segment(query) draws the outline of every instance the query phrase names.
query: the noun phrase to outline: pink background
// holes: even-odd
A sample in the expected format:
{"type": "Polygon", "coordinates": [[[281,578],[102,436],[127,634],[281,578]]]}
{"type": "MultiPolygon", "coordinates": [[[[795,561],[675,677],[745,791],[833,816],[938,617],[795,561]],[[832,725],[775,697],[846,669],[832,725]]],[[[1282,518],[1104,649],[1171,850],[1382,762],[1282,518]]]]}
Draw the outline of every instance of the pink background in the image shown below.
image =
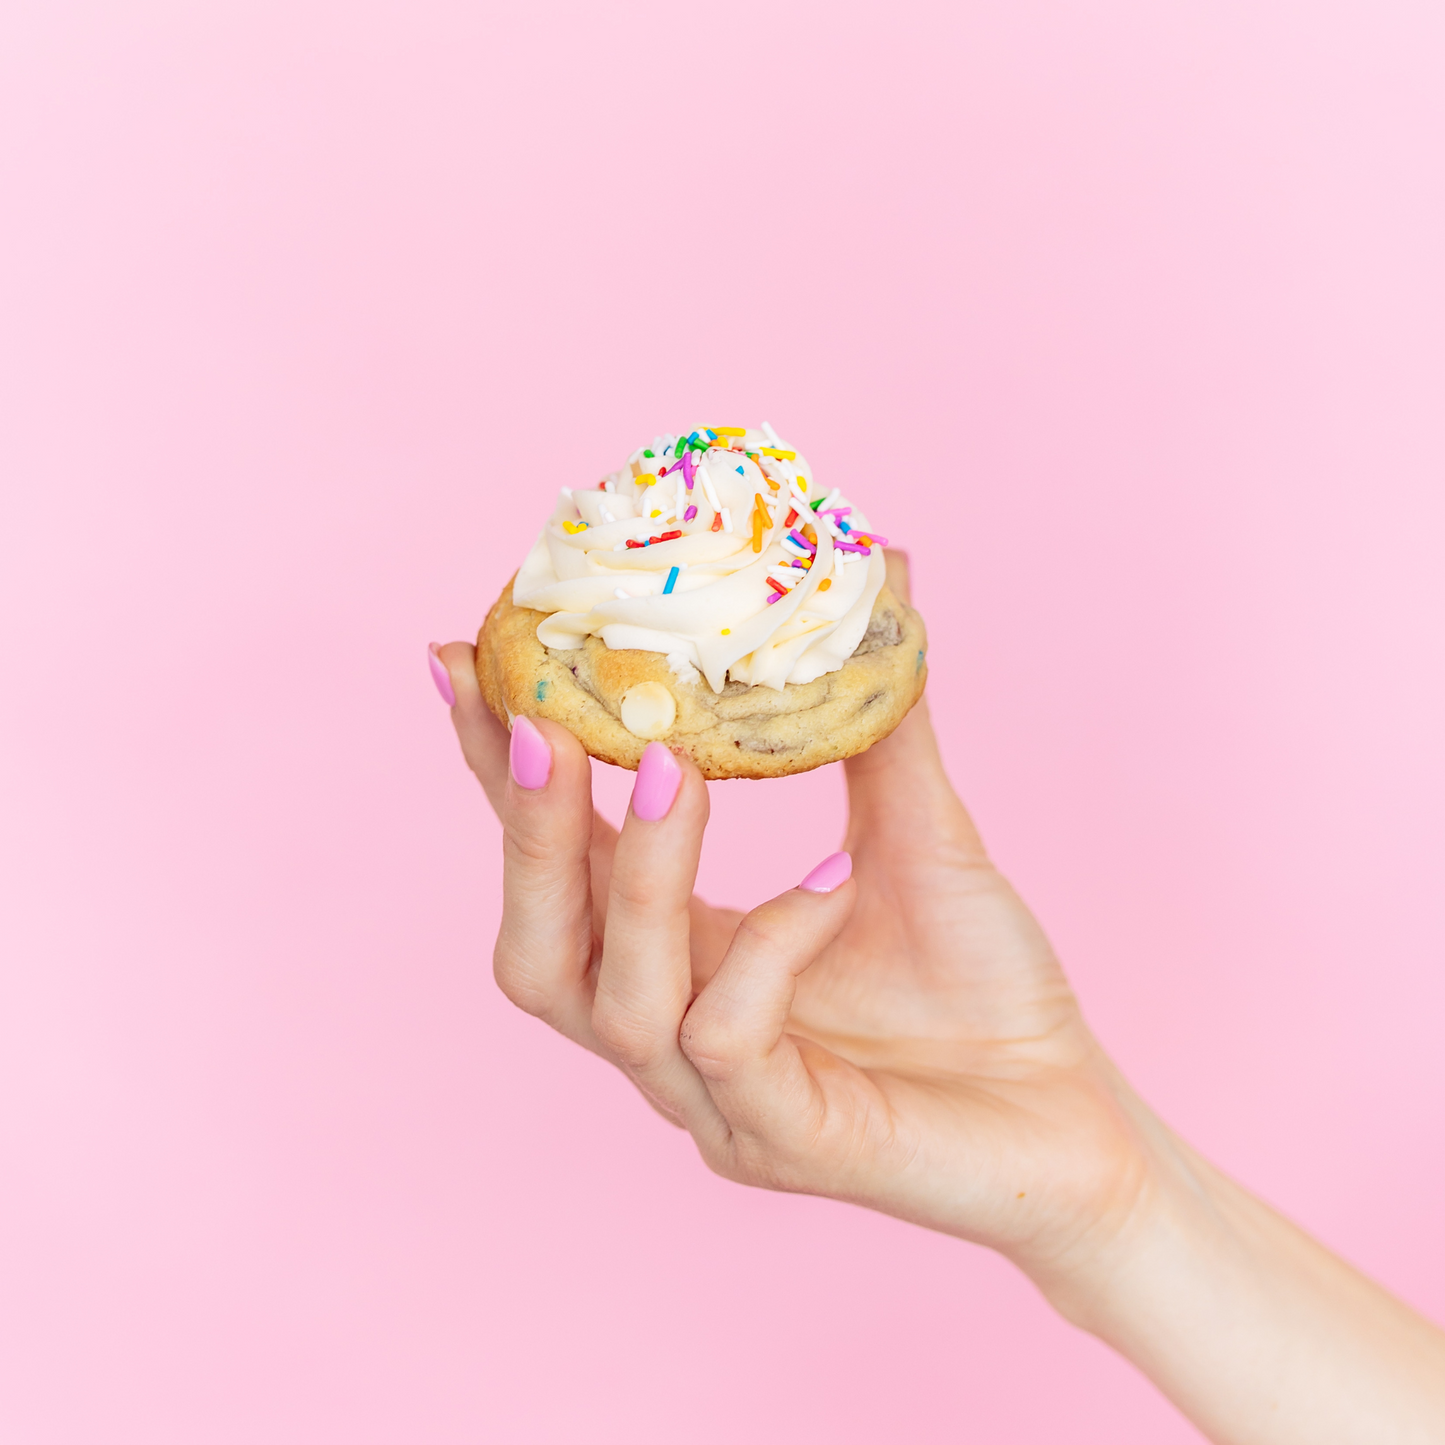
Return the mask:
{"type": "MultiPolygon", "coordinates": [[[[932,640],[931,694],[951,770],[998,856],[1050,928],[1100,1036],[1163,1114],[1213,1157],[1426,1311],[1444,1318],[1445,704],[1445,24],[1437,3],[524,4],[10,0],[0,35],[0,555],[5,725],[0,1027],[0,1436],[19,1445],[246,1442],[1184,1442],[1198,1439],[1130,1368],[1052,1316],[1026,1281],[982,1251],[825,1201],[751,1193],[713,1178],[617,1075],[507,1007],[488,977],[498,906],[497,828],[462,768],[423,662],[426,641],[471,634],[561,484],[591,481],[658,428],[771,420],[912,552],[932,640]]],[[[702,890],[745,906],[794,883],[839,837],[842,784],[833,769],[772,785],[719,785],[702,890]]]]}

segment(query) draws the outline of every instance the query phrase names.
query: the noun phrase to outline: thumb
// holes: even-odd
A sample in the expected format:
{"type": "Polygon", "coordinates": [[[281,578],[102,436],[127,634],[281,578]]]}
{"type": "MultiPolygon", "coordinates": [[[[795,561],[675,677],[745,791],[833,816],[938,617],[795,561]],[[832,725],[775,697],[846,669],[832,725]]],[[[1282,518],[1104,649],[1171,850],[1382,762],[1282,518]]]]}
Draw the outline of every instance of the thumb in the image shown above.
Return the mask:
{"type": "MultiPolygon", "coordinates": [[[[850,819],[847,847],[893,859],[919,852],[931,857],[945,851],[955,856],[982,859],[985,853],[980,837],[947,776],[924,698],[920,698],[893,733],[844,763],[849,795],[850,819]]],[[[888,586],[904,603],[911,603],[911,578],[908,555],[893,548],[884,551],[888,586]]]]}
{"type": "Polygon", "coordinates": [[[841,852],[826,860],[797,888],[756,908],[741,921],[720,967],[687,1011],[680,1034],[681,1048],[702,1079],[738,1144],[738,1135],[789,1153],[789,1145],[816,1134],[824,1109],[824,1096],[807,1068],[797,1039],[785,1033],[798,977],[837,935],[852,912],[856,894],[849,855],[841,852]]]}

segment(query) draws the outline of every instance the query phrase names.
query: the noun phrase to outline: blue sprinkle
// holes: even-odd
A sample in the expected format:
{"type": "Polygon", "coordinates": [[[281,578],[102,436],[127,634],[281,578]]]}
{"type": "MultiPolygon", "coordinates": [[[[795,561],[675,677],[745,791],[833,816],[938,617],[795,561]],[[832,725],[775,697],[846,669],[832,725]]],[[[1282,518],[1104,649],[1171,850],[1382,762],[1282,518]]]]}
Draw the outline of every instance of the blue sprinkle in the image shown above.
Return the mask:
{"type": "Polygon", "coordinates": [[[687,439],[690,442],[696,442],[698,438],[698,431],[693,431],[687,439]]]}
{"type": "Polygon", "coordinates": [[[710,440],[717,440],[717,434],[712,428],[706,428],[708,436],[710,440]]]}
{"type": "Polygon", "coordinates": [[[549,688],[549,680],[545,679],[541,679],[536,683],[535,695],[536,701],[540,703],[545,701],[546,695],[549,688]]]}
{"type": "Polygon", "coordinates": [[[840,519],[838,523],[839,529],[846,534],[852,530],[850,526],[847,522],[840,519]]]}
{"type": "Polygon", "coordinates": [[[680,570],[677,566],[673,566],[670,570],[664,588],[664,595],[671,594],[673,590],[680,570]]]}
{"type": "Polygon", "coordinates": [[[737,466],[736,470],[739,475],[745,475],[744,470],[742,466],[737,466]]]}

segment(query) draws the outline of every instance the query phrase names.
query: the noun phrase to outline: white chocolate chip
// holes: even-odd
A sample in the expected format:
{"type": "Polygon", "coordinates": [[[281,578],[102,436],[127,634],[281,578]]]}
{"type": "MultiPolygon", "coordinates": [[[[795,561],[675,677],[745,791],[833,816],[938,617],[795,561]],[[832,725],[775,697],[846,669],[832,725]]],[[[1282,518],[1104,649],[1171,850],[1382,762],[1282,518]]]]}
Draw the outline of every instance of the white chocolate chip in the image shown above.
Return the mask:
{"type": "Polygon", "coordinates": [[[661,683],[649,681],[632,686],[622,697],[620,706],[621,720],[625,728],[634,735],[649,740],[660,739],[671,729],[676,717],[676,702],[671,692],[661,683]]]}

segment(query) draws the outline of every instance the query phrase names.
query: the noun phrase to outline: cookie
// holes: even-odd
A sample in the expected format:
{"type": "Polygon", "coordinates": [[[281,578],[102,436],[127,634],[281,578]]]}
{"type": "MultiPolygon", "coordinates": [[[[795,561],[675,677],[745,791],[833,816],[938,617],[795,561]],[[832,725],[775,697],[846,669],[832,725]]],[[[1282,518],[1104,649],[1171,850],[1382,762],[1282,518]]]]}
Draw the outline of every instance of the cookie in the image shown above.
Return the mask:
{"type": "Polygon", "coordinates": [[[483,695],[493,713],[508,726],[516,714],[553,719],[573,733],[592,756],[635,771],[646,743],[656,739],[687,752],[707,778],[767,778],[804,771],[857,754],[892,731],[922,694],[926,677],[926,639],[922,618],[884,585],[877,594],[864,636],[842,667],[804,684],[787,684],[780,690],[730,681],[716,694],[701,677],[681,682],[662,653],[610,647],[592,635],[575,648],[547,648],[536,635],[547,614],[514,605],[510,583],[488,616],[477,640],[477,672],[483,695]]]}

